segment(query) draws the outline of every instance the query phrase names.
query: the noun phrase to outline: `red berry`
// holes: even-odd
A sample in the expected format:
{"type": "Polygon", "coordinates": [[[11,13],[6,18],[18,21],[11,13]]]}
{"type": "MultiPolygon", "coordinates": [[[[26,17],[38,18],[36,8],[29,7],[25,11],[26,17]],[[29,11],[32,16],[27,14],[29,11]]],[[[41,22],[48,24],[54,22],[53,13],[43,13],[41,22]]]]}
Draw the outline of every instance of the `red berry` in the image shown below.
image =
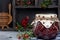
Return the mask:
{"type": "Polygon", "coordinates": [[[23,35],[26,37],[24,38],[29,38],[29,35],[27,34],[23,35]]]}
{"type": "Polygon", "coordinates": [[[18,29],[18,27],[15,28],[18,29]]]}
{"type": "Polygon", "coordinates": [[[18,39],[22,38],[20,37],[19,35],[18,39]]]}
{"type": "Polygon", "coordinates": [[[31,2],[27,2],[28,5],[32,3],[31,2]]]}

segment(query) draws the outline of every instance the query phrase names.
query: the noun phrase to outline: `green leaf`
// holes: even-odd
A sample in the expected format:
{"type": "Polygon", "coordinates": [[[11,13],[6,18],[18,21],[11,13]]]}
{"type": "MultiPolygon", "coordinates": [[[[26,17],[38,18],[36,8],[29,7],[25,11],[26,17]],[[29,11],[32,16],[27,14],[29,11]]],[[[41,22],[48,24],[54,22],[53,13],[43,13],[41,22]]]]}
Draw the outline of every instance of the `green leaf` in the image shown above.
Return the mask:
{"type": "Polygon", "coordinates": [[[17,26],[20,27],[22,26],[17,22],[17,26]]]}
{"type": "Polygon", "coordinates": [[[28,28],[32,28],[32,24],[31,26],[28,22],[27,26],[28,28]]]}
{"type": "Polygon", "coordinates": [[[26,38],[23,38],[23,40],[26,40],[26,38]]]}
{"type": "Polygon", "coordinates": [[[17,21],[18,30],[19,30],[23,31],[24,29],[17,21]]]}
{"type": "Polygon", "coordinates": [[[43,4],[48,5],[52,4],[51,3],[51,0],[44,0],[43,3],[43,4]]]}

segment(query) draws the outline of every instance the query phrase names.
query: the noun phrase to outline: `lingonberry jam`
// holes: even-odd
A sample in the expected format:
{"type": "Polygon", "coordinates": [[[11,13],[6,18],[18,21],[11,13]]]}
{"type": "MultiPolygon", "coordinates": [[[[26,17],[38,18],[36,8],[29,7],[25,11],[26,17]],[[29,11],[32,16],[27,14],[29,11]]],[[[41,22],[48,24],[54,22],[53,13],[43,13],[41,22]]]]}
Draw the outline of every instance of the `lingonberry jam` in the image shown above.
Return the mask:
{"type": "Polygon", "coordinates": [[[57,19],[57,15],[56,14],[49,14],[49,15],[48,14],[38,14],[35,19],[32,23],[31,25],[33,25],[33,32],[36,37],[43,38],[43,39],[52,39],[52,38],[55,38],[59,30],[59,26],[58,26],[58,19],[57,19]],[[40,19],[38,15],[40,15],[40,19]],[[55,17],[54,15],[56,15],[55,17]],[[42,20],[40,20],[41,18],[42,20]],[[52,15],[52,18],[51,18],[52,15]],[[44,18],[43,17],[44,16],[44,18]],[[45,19],[44,18],[45,18],[45,19]],[[47,20],[48,19],[48,20],[47,20]]]}

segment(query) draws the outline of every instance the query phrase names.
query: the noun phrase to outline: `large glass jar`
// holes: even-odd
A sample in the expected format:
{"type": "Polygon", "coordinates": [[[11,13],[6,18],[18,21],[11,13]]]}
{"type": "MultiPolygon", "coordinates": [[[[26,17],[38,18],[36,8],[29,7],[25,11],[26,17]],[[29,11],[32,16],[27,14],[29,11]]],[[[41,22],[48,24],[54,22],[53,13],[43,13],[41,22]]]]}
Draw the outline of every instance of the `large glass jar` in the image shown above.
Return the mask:
{"type": "Polygon", "coordinates": [[[46,39],[50,39],[55,38],[59,30],[58,21],[59,23],[59,21],[56,14],[36,14],[36,16],[34,20],[31,24],[32,26],[33,24],[33,32],[36,37],[46,39]]]}

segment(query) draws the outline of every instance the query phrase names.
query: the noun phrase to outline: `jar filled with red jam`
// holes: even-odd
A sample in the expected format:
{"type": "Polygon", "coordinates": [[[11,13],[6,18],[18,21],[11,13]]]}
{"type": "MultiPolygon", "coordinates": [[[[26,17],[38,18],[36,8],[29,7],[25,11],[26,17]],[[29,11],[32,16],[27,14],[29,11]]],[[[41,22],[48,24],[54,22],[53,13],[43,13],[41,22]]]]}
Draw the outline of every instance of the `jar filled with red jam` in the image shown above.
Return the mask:
{"type": "Polygon", "coordinates": [[[59,21],[56,14],[36,14],[36,16],[32,23],[30,24],[33,25],[33,32],[36,37],[44,39],[51,39],[55,38],[58,33],[59,29],[58,23],[59,21]]]}

